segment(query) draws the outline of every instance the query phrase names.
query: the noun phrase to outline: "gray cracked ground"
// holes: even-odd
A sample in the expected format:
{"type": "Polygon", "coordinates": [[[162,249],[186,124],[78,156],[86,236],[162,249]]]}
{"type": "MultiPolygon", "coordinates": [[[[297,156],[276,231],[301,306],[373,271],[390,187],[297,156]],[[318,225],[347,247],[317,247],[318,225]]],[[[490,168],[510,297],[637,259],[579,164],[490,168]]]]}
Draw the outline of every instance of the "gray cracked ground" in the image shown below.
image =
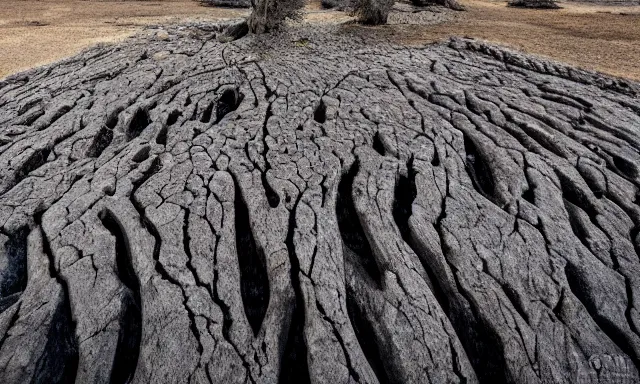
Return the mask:
{"type": "Polygon", "coordinates": [[[531,58],[468,39],[418,48],[393,47],[328,28],[304,27],[277,36],[247,37],[231,42],[214,27],[175,27],[157,40],[152,31],[116,46],[98,47],[60,63],[14,76],[0,83],[0,383],[638,383],[640,309],[640,108],[638,85],[531,58]]]}

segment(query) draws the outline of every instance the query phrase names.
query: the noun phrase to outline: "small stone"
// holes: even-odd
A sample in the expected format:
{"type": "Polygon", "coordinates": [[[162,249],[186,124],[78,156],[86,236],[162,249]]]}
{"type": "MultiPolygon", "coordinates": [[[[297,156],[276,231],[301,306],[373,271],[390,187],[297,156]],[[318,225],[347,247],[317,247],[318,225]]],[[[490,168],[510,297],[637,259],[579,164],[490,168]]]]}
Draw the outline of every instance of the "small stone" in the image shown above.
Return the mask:
{"type": "Polygon", "coordinates": [[[170,39],[169,33],[168,32],[164,30],[161,30],[156,33],[156,39],[163,41],[166,41],[170,39]]]}

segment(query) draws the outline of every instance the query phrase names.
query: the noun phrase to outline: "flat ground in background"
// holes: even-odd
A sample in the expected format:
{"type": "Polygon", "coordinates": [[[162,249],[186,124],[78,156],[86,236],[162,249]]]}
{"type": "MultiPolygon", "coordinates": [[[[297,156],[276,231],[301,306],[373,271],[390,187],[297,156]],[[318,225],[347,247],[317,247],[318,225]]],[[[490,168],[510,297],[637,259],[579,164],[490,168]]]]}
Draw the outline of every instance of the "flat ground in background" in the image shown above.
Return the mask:
{"type": "MultiPolygon", "coordinates": [[[[391,25],[376,27],[348,25],[344,29],[362,29],[403,44],[421,44],[441,40],[453,35],[475,37],[510,46],[528,52],[548,57],[584,68],[640,80],[640,6],[609,6],[581,3],[560,3],[564,8],[560,10],[532,10],[508,8],[505,1],[475,0],[460,0],[469,11],[455,14],[448,21],[427,25],[391,25]]],[[[100,42],[112,42],[124,39],[147,25],[233,18],[244,15],[248,11],[225,8],[202,7],[194,0],[129,1],[30,0],[1,0],[0,11],[0,78],[15,72],[55,61],[72,55],[87,47],[100,42]]],[[[318,12],[318,3],[308,5],[308,20],[314,22],[333,22],[349,20],[342,12],[318,12]]]]}

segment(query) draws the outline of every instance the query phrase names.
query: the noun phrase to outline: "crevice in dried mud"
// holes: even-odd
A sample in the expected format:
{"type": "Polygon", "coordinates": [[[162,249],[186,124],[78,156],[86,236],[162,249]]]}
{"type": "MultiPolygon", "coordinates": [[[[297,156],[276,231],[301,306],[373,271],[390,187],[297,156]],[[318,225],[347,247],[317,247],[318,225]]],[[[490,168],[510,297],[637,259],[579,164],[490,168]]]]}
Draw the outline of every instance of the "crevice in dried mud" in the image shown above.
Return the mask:
{"type": "Polygon", "coordinates": [[[336,210],[338,225],[343,243],[347,247],[357,256],[359,261],[372,279],[376,282],[379,288],[381,285],[381,273],[376,261],[354,205],[352,194],[353,185],[353,181],[358,172],[359,166],[357,162],[351,166],[349,171],[343,175],[338,186],[336,206],[336,210]]]}
{"type": "MultiPolygon", "coordinates": [[[[141,177],[133,182],[132,191],[130,195],[134,197],[132,200],[133,204],[137,206],[137,203],[135,197],[135,194],[140,187],[148,180],[162,169],[162,163],[160,157],[155,157],[151,163],[148,167],[143,173],[141,177]]],[[[136,207],[139,211],[141,210],[141,207],[136,207]]]]}
{"type": "Polygon", "coordinates": [[[111,384],[129,383],[134,376],[138,361],[142,331],[142,321],[140,287],[139,281],[135,272],[127,238],[122,227],[110,211],[106,210],[101,213],[101,222],[115,239],[115,246],[116,272],[119,279],[126,288],[122,296],[122,310],[119,321],[119,334],[110,380],[111,384]]]}
{"type": "Polygon", "coordinates": [[[570,290],[584,306],[591,317],[602,331],[626,354],[630,357],[636,366],[638,366],[638,361],[632,345],[622,330],[608,319],[598,313],[598,303],[594,302],[594,298],[592,298],[586,283],[577,268],[569,262],[565,268],[565,272],[570,290]]]}
{"type": "MultiPolygon", "coordinates": [[[[15,293],[7,296],[1,297],[0,298],[0,314],[10,307],[18,301],[21,295],[21,293],[15,293]]],[[[2,345],[0,341],[0,349],[2,345]]]]}
{"type": "Polygon", "coordinates": [[[271,186],[269,182],[268,183],[267,173],[271,168],[269,162],[267,158],[267,154],[269,150],[269,147],[266,139],[269,134],[268,133],[267,124],[269,119],[272,115],[272,104],[270,103],[267,109],[265,117],[263,124],[262,132],[263,148],[263,155],[265,159],[265,168],[261,175],[261,181],[269,204],[271,208],[275,208],[279,205],[280,201],[280,197],[271,186]]]}
{"type": "MultiPolygon", "coordinates": [[[[189,319],[189,328],[195,340],[198,344],[198,353],[202,353],[202,345],[199,332],[195,323],[195,315],[188,305],[188,298],[184,288],[165,268],[160,259],[160,255],[162,247],[162,238],[157,228],[145,214],[145,208],[135,198],[135,194],[137,190],[138,186],[134,186],[132,193],[134,197],[133,204],[138,213],[142,225],[154,239],[154,247],[153,252],[154,268],[160,278],[175,286],[180,290],[183,300],[182,304],[189,319]]],[[[138,182],[140,186],[147,180],[147,176],[150,177],[156,172],[146,172],[138,182]]],[[[153,166],[147,171],[151,171],[153,166]]]]}
{"type": "Polygon", "coordinates": [[[262,324],[268,305],[270,297],[270,292],[268,275],[266,267],[266,260],[263,249],[259,247],[254,238],[251,226],[248,208],[240,189],[236,183],[235,199],[234,203],[235,209],[235,219],[236,245],[240,270],[241,292],[245,313],[255,336],[257,335],[262,324]]]}
{"type": "Polygon", "coordinates": [[[290,213],[289,218],[289,224],[287,236],[285,240],[291,264],[291,281],[295,295],[295,302],[287,339],[281,364],[279,382],[281,384],[311,384],[311,379],[309,373],[307,354],[308,353],[304,335],[305,314],[304,307],[304,301],[300,286],[300,270],[299,261],[295,253],[295,246],[293,240],[296,226],[295,223],[295,213],[299,200],[298,199],[290,213]]]}
{"type": "Polygon", "coordinates": [[[593,223],[597,223],[595,219],[598,214],[598,209],[589,199],[586,192],[575,184],[571,179],[560,172],[556,172],[559,179],[563,198],[573,205],[582,209],[589,217],[593,223]]]}
{"type": "MultiPolygon", "coordinates": [[[[485,384],[497,384],[508,383],[504,351],[497,333],[491,326],[482,319],[477,308],[460,283],[457,269],[449,263],[455,284],[457,294],[443,295],[443,307],[468,357],[480,383],[485,384]]],[[[446,197],[442,203],[441,213],[434,226],[440,239],[441,248],[446,261],[450,260],[451,251],[444,239],[444,229],[441,222],[446,218],[446,197]]],[[[446,284],[441,281],[444,277],[431,273],[432,281],[436,287],[446,284]]]]}
{"type": "MultiPolygon", "coordinates": [[[[396,184],[392,209],[392,214],[395,222],[405,243],[409,246],[416,255],[420,255],[410,229],[409,224],[409,220],[412,214],[412,210],[413,202],[417,195],[417,190],[415,182],[416,171],[413,168],[413,157],[407,162],[407,176],[399,175],[396,184]]],[[[448,313],[449,309],[449,302],[438,280],[432,267],[422,257],[418,257],[427,274],[428,282],[433,289],[433,293],[436,299],[445,312],[448,313]]]]}
{"type": "Polygon", "coordinates": [[[417,195],[415,180],[416,173],[413,167],[413,157],[407,162],[407,176],[400,174],[397,179],[394,194],[394,198],[392,208],[392,215],[403,239],[407,244],[411,245],[412,242],[410,232],[409,223],[409,219],[412,214],[412,205],[417,195]]]}
{"type": "Polygon", "coordinates": [[[347,286],[346,295],[347,313],[359,344],[368,362],[380,384],[389,384],[393,383],[385,370],[383,360],[387,358],[376,343],[377,337],[370,322],[361,310],[353,297],[354,293],[347,286]]]}
{"type": "Polygon", "coordinates": [[[59,119],[70,111],[71,111],[73,107],[68,105],[64,105],[57,110],[55,112],[52,116],[47,126],[51,126],[52,125],[59,119]]]}
{"type": "Polygon", "coordinates": [[[612,155],[613,162],[618,172],[617,173],[624,177],[628,179],[633,180],[637,179],[640,173],[638,169],[638,165],[628,160],[627,158],[613,154],[612,155]]]}
{"type": "Polygon", "coordinates": [[[588,249],[592,251],[591,247],[587,241],[588,237],[588,230],[584,226],[583,222],[579,219],[578,214],[581,209],[567,200],[563,199],[565,209],[567,212],[569,221],[572,231],[578,240],[588,249]]]}
{"type": "MultiPolygon", "coordinates": [[[[42,233],[43,251],[49,259],[49,268],[50,276],[56,280],[62,289],[62,298],[53,316],[47,336],[46,344],[43,352],[37,361],[34,375],[32,383],[57,383],[61,384],[74,383],[77,373],[79,358],[78,342],[75,333],[76,324],[73,318],[67,282],[61,277],[55,267],[55,260],[46,235],[42,233]]],[[[42,221],[41,213],[34,219],[39,228],[42,221]]]]}
{"type": "Polygon", "coordinates": [[[261,173],[261,181],[264,188],[266,197],[270,207],[274,208],[278,207],[280,201],[280,197],[278,195],[273,189],[269,183],[267,176],[267,171],[261,173]]]}
{"type": "Polygon", "coordinates": [[[106,148],[111,144],[113,137],[113,130],[105,126],[100,128],[100,129],[94,138],[88,150],[87,151],[86,156],[91,158],[95,158],[99,157],[106,148]]]}
{"type": "Polygon", "coordinates": [[[75,327],[73,323],[69,300],[65,290],[65,295],[52,316],[53,320],[48,331],[44,351],[37,361],[34,375],[32,379],[32,383],[52,383],[61,384],[74,383],[77,372],[79,359],[77,342],[74,331],[75,327]]]}
{"type": "Polygon", "coordinates": [[[12,186],[18,184],[23,180],[33,171],[39,168],[45,164],[51,152],[51,148],[46,147],[41,149],[36,149],[15,171],[14,182],[12,186]]]}

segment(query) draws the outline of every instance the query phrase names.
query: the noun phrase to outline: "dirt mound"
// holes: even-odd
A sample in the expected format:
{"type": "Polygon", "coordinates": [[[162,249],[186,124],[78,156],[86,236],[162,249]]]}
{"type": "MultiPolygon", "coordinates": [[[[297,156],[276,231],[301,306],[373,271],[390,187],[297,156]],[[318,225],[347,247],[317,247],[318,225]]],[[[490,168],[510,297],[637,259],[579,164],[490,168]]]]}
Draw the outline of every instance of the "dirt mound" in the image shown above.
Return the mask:
{"type": "Polygon", "coordinates": [[[412,48],[385,45],[330,28],[294,29],[285,34],[230,40],[219,27],[186,26],[152,31],[116,46],[94,48],[60,63],[13,76],[0,83],[0,263],[0,382],[169,382],[260,383],[294,382],[511,383],[637,383],[640,352],[640,234],[640,108],[638,84],[597,75],[470,40],[412,48]]]}

